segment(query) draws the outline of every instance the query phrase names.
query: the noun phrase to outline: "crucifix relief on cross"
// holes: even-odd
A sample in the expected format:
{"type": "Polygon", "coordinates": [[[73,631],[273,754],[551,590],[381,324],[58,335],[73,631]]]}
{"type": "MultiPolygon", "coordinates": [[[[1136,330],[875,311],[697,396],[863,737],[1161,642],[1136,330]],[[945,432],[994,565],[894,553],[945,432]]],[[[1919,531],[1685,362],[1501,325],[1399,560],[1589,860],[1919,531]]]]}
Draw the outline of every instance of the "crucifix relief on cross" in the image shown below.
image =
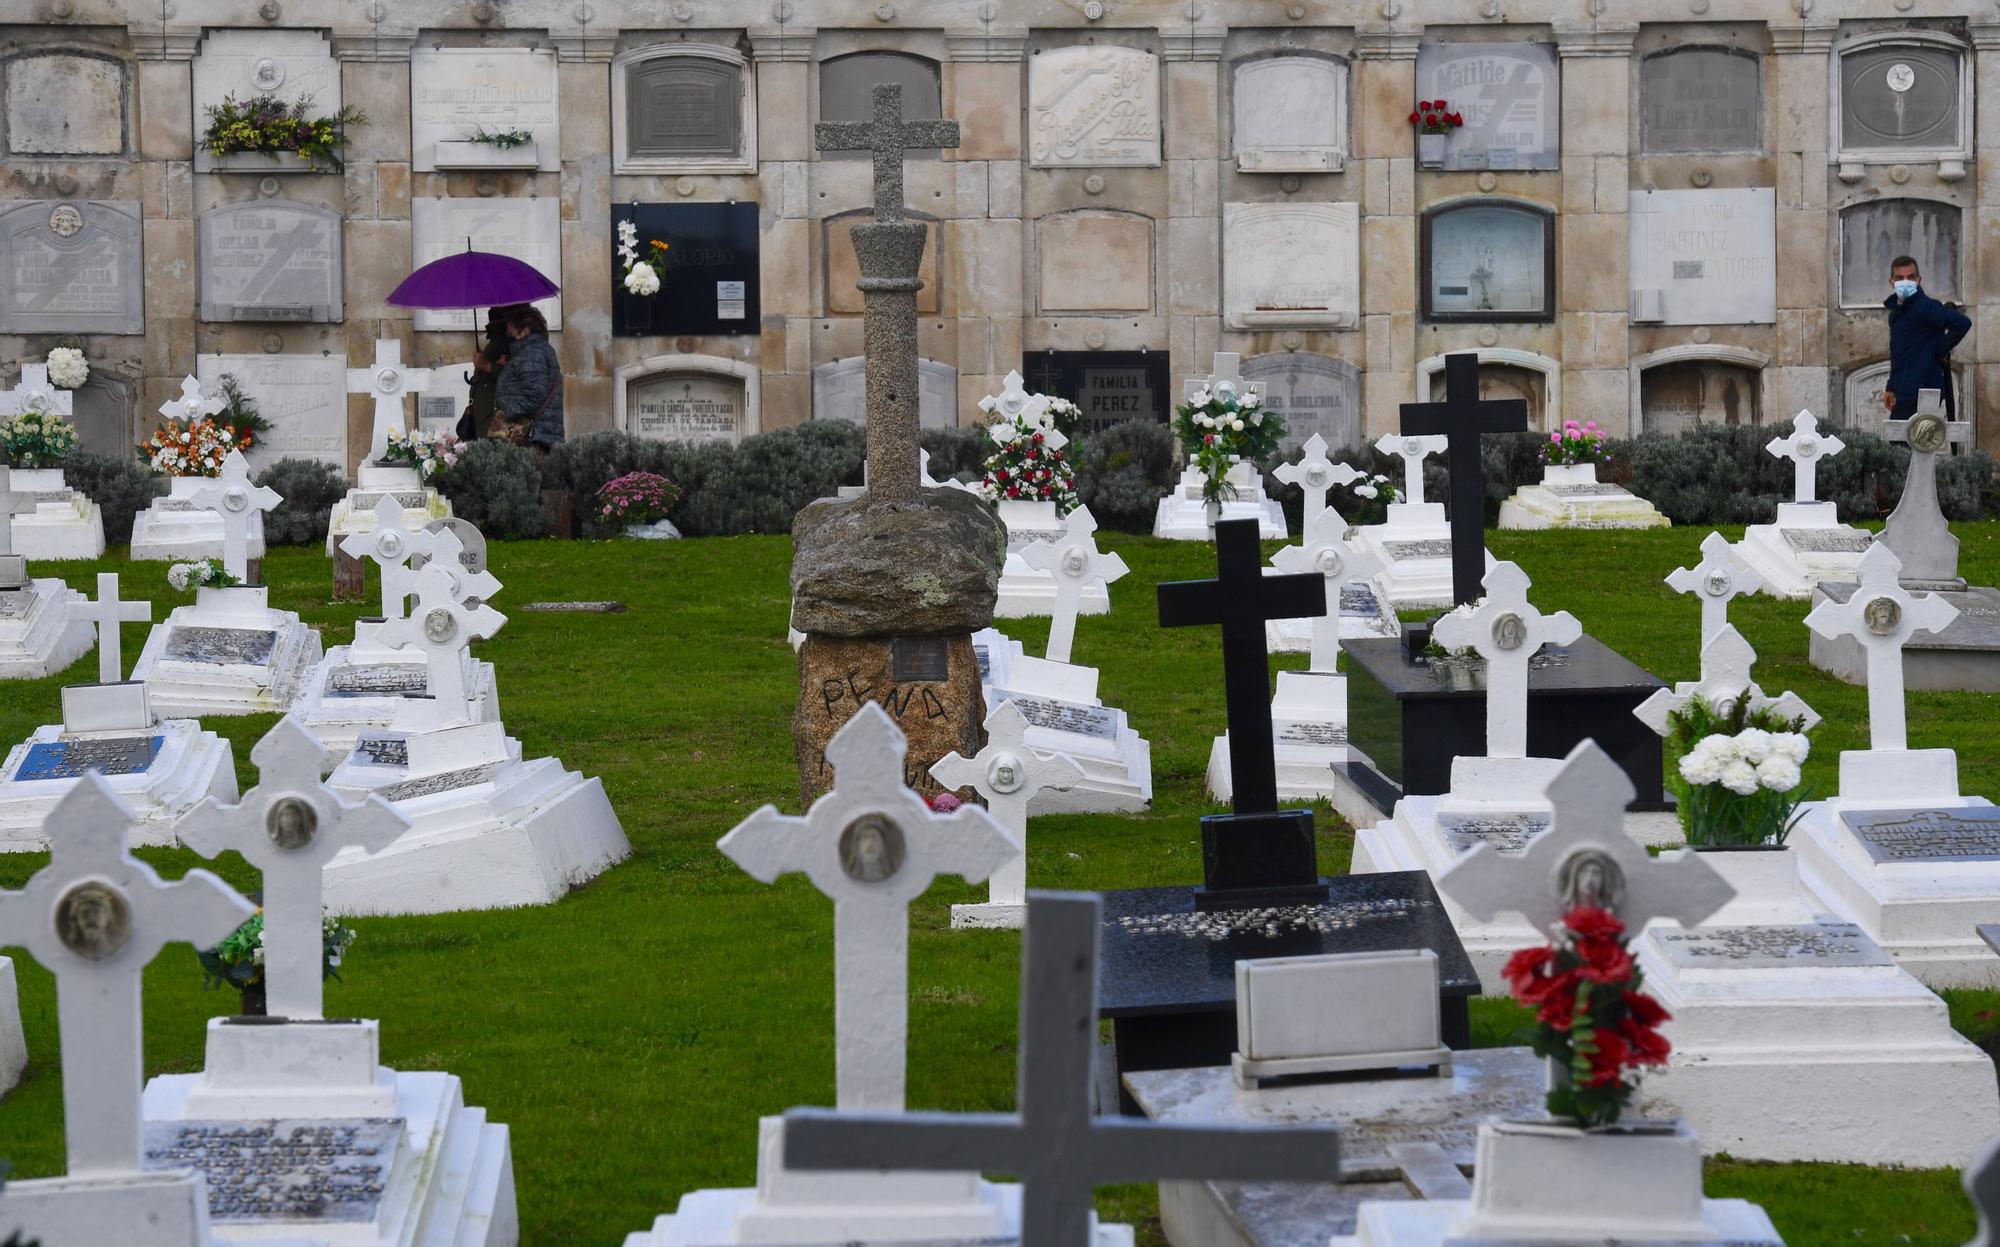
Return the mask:
{"type": "Polygon", "coordinates": [[[1958,609],[1941,595],[1908,593],[1901,585],[1901,562],[1890,547],[1877,541],[1859,561],[1859,583],[1845,603],[1823,598],[1804,619],[1808,628],[1829,641],[1850,637],[1865,654],[1871,747],[1875,751],[1900,751],[1908,748],[1903,649],[1916,632],[1940,633],[1958,617],[1958,609]]]}
{"type": "Polygon", "coordinates": [[[71,391],[58,389],[50,383],[46,364],[25,363],[22,367],[22,376],[17,386],[11,391],[0,395],[0,415],[14,415],[30,413],[50,414],[68,417],[73,414],[73,396],[71,391]]]}
{"type": "Polygon", "coordinates": [[[1478,356],[1470,352],[1447,355],[1444,362],[1445,396],[1442,402],[1404,404],[1401,408],[1402,435],[1443,435],[1448,439],[1447,462],[1450,475],[1449,501],[1454,603],[1462,606],[1476,599],[1484,572],[1485,497],[1480,442],[1485,434],[1527,431],[1527,403],[1523,399],[1481,400],[1478,356]]]}
{"type": "Polygon", "coordinates": [[[410,394],[420,394],[431,384],[433,370],[404,367],[401,361],[402,345],[398,339],[377,340],[373,366],[348,369],[347,388],[349,393],[373,395],[374,407],[368,463],[373,464],[382,461],[387,448],[389,431],[393,428],[405,428],[404,397],[410,394]]]}

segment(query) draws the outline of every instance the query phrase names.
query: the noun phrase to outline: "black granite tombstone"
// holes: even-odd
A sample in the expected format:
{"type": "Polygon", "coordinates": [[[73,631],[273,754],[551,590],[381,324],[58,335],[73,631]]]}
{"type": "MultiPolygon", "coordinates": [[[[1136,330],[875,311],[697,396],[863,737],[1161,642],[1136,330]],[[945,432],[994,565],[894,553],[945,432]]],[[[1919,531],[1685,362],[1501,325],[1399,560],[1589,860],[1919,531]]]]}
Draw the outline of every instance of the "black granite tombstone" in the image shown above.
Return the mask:
{"type": "Polygon", "coordinates": [[[1021,369],[1029,390],[1074,401],[1079,406],[1079,422],[1085,433],[1127,420],[1150,419],[1164,424],[1171,419],[1173,406],[1168,351],[1060,351],[1026,351],[1021,369]]]}

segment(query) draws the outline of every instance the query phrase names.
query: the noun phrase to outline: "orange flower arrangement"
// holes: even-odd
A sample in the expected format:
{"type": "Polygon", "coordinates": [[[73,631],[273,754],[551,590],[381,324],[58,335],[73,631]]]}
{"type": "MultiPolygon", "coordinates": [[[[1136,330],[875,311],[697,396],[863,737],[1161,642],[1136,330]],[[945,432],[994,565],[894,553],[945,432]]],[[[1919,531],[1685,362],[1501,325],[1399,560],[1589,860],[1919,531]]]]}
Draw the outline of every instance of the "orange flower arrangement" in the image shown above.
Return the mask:
{"type": "Polygon", "coordinates": [[[249,451],[255,436],[249,429],[221,423],[209,416],[191,421],[165,420],[147,441],[136,446],[139,462],[169,477],[193,476],[212,477],[219,475],[225,458],[231,450],[249,451]]]}

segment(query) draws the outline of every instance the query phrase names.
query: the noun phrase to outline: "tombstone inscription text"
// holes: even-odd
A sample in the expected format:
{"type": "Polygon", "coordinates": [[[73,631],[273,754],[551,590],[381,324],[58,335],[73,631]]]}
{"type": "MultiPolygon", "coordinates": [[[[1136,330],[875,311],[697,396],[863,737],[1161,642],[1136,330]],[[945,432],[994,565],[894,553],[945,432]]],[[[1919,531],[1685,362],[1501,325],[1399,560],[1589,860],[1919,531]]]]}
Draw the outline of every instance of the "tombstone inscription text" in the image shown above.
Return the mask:
{"type": "Polygon", "coordinates": [[[1953,860],[2000,860],[2000,810],[1843,811],[1841,818],[1876,863],[1919,862],[1953,860]]]}
{"type": "Polygon", "coordinates": [[[221,1223],[261,1221],[366,1222],[374,1220],[386,1187],[402,1131],[402,1119],[332,1119],[164,1120],[144,1124],[144,1164],[147,1170],[192,1169],[206,1177],[210,1218],[221,1223]]]}

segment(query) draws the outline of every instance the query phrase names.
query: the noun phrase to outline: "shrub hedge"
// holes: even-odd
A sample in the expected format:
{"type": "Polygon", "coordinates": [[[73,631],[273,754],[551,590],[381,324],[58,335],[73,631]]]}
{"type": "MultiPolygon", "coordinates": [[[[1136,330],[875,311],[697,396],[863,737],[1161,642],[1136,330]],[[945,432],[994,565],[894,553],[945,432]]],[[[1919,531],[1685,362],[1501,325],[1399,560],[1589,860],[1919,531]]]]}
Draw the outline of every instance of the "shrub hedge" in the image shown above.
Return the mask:
{"type": "Polygon", "coordinates": [[[327,536],[331,510],[345,496],[348,488],[345,475],[339,468],[319,460],[285,456],[255,476],[255,484],[275,489],[283,501],[263,518],[266,547],[322,544],[327,536]]]}
{"type": "Polygon", "coordinates": [[[136,514],[169,491],[168,479],[139,466],[130,455],[115,456],[79,449],[70,454],[62,464],[66,485],[95,501],[100,509],[107,543],[115,545],[129,544],[136,514]]]}

